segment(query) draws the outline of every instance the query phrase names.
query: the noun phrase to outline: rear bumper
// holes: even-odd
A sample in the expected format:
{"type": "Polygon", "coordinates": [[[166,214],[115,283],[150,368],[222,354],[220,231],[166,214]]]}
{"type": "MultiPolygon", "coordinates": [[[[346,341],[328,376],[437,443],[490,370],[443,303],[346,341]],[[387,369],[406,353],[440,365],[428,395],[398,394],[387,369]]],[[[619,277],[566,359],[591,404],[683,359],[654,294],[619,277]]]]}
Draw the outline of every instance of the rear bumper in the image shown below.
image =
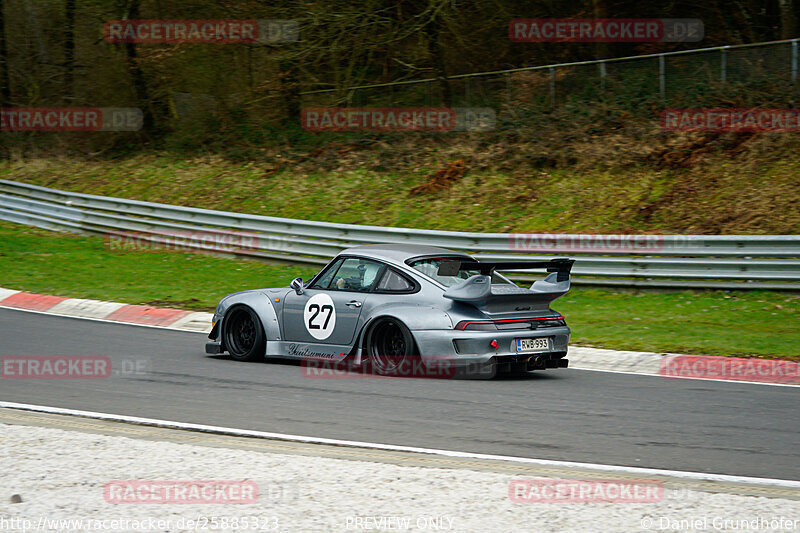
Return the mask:
{"type": "Polygon", "coordinates": [[[571,330],[567,327],[556,327],[539,330],[475,331],[441,330],[417,330],[412,333],[419,348],[422,359],[433,361],[444,358],[451,359],[457,367],[480,364],[495,365],[530,363],[537,368],[559,368],[559,362],[566,356],[571,330]],[[530,353],[516,353],[516,338],[542,338],[549,338],[550,349],[544,352],[530,353]],[[494,340],[498,346],[495,350],[491,345],[494,340]]]}

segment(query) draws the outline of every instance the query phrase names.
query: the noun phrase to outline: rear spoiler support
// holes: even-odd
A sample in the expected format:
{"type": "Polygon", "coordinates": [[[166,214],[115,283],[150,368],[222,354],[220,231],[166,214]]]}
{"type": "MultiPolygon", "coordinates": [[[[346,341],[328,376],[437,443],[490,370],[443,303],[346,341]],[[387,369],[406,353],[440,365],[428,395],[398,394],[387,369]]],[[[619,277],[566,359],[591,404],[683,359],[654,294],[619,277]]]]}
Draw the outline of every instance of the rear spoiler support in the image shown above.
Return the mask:
{"type": "Polygon", "coordinates": [[[477,270],[483,275],[489,275],[496,270],[512,270],[545,269],[550,273],[556,272],[556,282],[568,281],[574,260],[566,258],[558,258],[547,261],[499,261],[495,262],[489,261],[484,262],[448,260],[441,263],[438,270],[438,275],[443,276],[455,276],[460,270],[477,270]]]}

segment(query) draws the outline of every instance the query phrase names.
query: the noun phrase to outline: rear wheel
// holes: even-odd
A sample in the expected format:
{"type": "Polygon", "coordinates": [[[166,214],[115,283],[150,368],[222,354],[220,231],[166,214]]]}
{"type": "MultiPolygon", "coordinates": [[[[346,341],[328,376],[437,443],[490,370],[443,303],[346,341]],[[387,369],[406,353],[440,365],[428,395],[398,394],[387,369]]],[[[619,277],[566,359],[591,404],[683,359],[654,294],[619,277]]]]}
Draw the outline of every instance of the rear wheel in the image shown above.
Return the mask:
{"type": "Polygon", "coordinates": [[[389,318],[382,318],[369,328],[366,338],[366,350],[369,362],[372,368],[376,373],[384,375],[404,375],[411,368],[416,357],[414,339],[406,326],[397,320],[389,318]]]}
{"type": "Polygon", "coordinates": [[[265,349],[265,335],[259,319],[255,312],[250,307],[240,306],[232,309],[225,315],[223,337],[225,346],[231,357],[238,361],[253,361],[263,357],[265,349]]]}

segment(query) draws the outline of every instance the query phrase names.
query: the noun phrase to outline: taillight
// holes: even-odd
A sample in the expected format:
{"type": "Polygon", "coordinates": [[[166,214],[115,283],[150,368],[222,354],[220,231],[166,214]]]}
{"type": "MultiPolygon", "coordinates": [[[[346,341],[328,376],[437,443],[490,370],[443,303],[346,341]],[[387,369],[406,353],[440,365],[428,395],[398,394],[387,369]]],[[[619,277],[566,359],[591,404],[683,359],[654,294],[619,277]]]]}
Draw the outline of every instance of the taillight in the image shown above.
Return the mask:
{"type": "Polygon", "coordinates": [[[497,327],[493,321],[461,321],[456,325],[455,330],[468,330],[491,331],[497,331],[497,327]]]}
{"type": "Polygon", "coordinates": [[[468,320],[459,322],[454,329],[458,330],[487,331],[518,329],[536,329],[548,327],[562,327],[567,325],[563,316],[555,317],[530,318],[516,319],[492,320],[468,320]]]}
{"type": "Polygon", "coordinates": [[[553,327],[562,327],[567,325],[564,319],[549,319],[547,320],[543,320],[536,323],[536,328],[553,327]]]}

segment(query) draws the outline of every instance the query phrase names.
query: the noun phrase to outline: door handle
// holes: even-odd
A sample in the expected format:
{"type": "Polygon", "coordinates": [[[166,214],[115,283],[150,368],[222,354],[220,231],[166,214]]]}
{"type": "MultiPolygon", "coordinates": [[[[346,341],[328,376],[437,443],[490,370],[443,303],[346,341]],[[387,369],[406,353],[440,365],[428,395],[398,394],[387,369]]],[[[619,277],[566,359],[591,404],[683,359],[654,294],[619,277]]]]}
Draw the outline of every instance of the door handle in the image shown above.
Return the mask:
{"type": "Polygon", "coordinates": [[[348,307],[352,307],[356,308],[361,307],[362,303],[358,301],[354,300],[352,301],[351,301],[346,304],[348,307]]]}

